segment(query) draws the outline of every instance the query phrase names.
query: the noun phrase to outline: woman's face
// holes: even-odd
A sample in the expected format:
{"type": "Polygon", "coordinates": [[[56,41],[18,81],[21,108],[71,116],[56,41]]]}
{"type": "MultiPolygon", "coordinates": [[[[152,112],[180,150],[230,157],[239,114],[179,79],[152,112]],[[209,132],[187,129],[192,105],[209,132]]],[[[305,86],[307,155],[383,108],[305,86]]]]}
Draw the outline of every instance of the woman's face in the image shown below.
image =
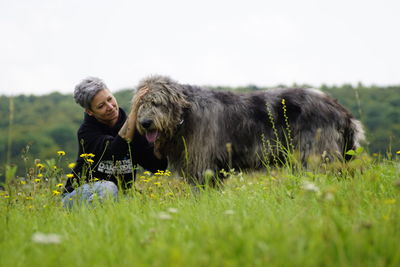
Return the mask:
{"type": "Polygon", "coordinates": [[[85,110],[89,115],[95,117],[99,121],[105,124],[110,126],[114,126],[118,120],[119,113],[119,109],[118,104],[115,98],[112,93],[107,90],[100,90],[93,98],[91,104],[91,108],[85,110]]]}

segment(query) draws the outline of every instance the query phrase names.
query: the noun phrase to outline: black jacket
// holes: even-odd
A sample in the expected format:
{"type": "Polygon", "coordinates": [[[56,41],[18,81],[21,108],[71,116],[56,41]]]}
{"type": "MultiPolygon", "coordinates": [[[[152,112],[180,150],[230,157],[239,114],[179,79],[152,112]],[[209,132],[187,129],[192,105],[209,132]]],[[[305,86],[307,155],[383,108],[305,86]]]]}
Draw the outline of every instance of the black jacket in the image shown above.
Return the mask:
{"type": "Polygon", "coordinates": [[[77,133],[79,146],[79,150],[76,165],[73,170],[74,178],[68,178],[65,188],[65,193],[74,191],[73,185],[74,180],[79,184],[81,178],[87,181],[96,179],[113,181],[118,185],[118,180],[123,188],[129,187],[135,176],[133,169],[137,164],[150,171],[155,172],[159,170],[165,170],[167,166],[167,159],[160,160],[153,155],[153,146],[147,142],[146,138],[142,136],[136,131],[129,150],[128,142],[121,138],[118,134],[127,117],[125,112],[120,107],[118,121],[114,127],[107,126],[91,116],[85,113],[84,120],[77,133]],[[93,154],[95,157],[86,157],[86,159],[92,159],[94,163],[85,162],[85,157],[80,156],[83,154],[93,154]]]}

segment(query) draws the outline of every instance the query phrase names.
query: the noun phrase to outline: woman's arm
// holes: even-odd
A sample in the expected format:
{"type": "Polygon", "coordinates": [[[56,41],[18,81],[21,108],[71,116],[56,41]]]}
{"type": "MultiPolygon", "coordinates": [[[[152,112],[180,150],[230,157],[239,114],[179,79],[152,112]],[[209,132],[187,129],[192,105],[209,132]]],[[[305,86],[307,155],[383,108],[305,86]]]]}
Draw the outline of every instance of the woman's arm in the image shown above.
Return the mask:
{"type": "Polygon", "coordinates": [[[127,141],[132,141],[135,133],[137,117],[137,113],[139,106],[139,102],[142,97],[146,94],[148,90],[146,88],[145,90],[141,90],[135,94],[134,98],[132,102],[132,108],[125,122],[121,128],[118,134],[120,136],[127,141]]]}

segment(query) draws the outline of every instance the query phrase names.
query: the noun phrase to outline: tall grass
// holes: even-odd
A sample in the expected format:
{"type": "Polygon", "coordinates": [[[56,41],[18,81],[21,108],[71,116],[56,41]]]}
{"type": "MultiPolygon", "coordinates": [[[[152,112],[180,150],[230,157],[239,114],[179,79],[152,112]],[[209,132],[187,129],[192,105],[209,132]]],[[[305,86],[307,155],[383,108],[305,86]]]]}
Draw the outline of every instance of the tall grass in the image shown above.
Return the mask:
{"type": "Polygon", "coordinates": [[[399,159],[388,161],[362,157],[345,166],[340,172],[335,168],[312,172],[303,172],[296,175],[287,168],[273,169],[268,173],[237,174],[226,181],[221,190],[207,189],[194,197],[186,184],[178,179],[169,177],[169,172],[152,175],[146,173],[139,175],[135,190],[119,196],[118,201],[108,201],[88,206],[76,206],[71,210],[62,209],[60,199],[43,180],[38,183],[32,182],[35,188],[25,188],[31,181],[21,184],[21,179],[14,178],[15,195],[4,191],[0,194],[0,266],[398,266],[400,262],[400,252],[398,241],[400,237],[399,159]]]}
{"type": "MultiPolygon", "coordinates": [[[[372,158],[359,151],[353,151],[358,158],[346,164],[341,162],[320,165],[312,171],[298,170],[291,142],[290,127],[286,116],[287,140],[280,140],[270,111],[268,111],[276,139],[273,144],[262,136],[264,147],[261,157],[265,162],[267,171],[242,174],[229,170],[230,177],[218,190],[205,186],[199,194],[193,195],[190,187],[167,171],[152,175],[147,172],[140,174],[132,190],[120,195],[116,201],[109,200],[88,205],[75,205],[71,211],[61,206],[60,193],[66,177],[62,169],[64,162],[60,150],[58,160],[37,161],[28,169],[25,177],[16,177],[13,168],[7,171],[5,191],[0,191],[0,266],[398,266],[400,262],[400,250],[397,243],[400,238],[400,190],[400,154],[389,160],[378,157],[372,158]],[[274,155],[275,150],[284,155],[284,165],[274,155]]],[[[185,144],[186,162],[188,156],[185,144]]]]}
{"type": "Polygon", "coordinates": [[[7,144],[7,148],[6,165],[10,165],[12,146],[12,138],[13,134],[12,130],[14,117],[14,103],[13,98],[14,97],[10,96],[9,101],[9,120],[8,131],[7,144]]]}

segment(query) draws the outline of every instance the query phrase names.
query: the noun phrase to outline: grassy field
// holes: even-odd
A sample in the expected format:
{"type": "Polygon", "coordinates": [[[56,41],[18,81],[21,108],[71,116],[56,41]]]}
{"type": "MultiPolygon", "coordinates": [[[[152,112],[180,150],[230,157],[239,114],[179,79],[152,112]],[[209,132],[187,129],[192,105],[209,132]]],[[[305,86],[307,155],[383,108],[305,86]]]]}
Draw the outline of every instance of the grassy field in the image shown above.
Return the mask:
{"type": "MultiPolygon", "coordinates": [[[[108,201],[90,206],[82,206],[67,210],[61,206],[58,181],[47,180],[45,169],[50,170],[55,161],[32,168],[29,177],[17,180],[8,170],[8,186],[0,194],[0,266],[230,266],[400,266],[400,198],[400,159],[385,160],[363,157],[345,166],[322,168],[314,172],[300,171],[294,173],[286,168],[247,174],[235,173],[227,180],[222,189],[207,189],[194,196],[186,184],[165,173],[140,175],[136,185],[138,189],[119,196],[118,201],[108,201]]],[[[65,175],[59,173],[60,179],[65,175]]]]}

